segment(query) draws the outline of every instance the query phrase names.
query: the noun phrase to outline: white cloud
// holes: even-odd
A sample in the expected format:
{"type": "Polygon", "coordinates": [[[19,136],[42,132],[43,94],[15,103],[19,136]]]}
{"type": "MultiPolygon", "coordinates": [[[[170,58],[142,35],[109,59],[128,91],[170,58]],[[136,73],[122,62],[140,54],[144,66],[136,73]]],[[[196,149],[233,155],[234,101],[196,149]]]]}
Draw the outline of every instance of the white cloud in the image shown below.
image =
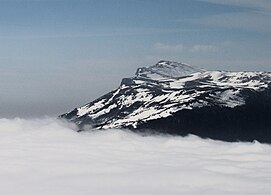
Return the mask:
{"type": "Polygon", "coordinates": [[[223,46],[224,47],[226,47],[228,45],[228,41],[226,44],[226,41],[224,45],[224,43],[219,45],[211,44],[197,44],[190,46],[186,46],[182,44],[168,45],[170,44],[158,43],[154,44],[154,49],[160,52],[172,54],[173,53],[190,52],[214,52],[216,51],[223,46]]]}
{"type": "Polygon", "coordinates": [[[271,22],[270,24],[271,19],[271,15],[265,14],[266,13],[254,12],[244,12],[242,13],[229,13],[210,16],[203,18],[195,20],[196,23],[198,23],[211,26],[217,26],[221,27],[232,28],[250,30],[264,32],[271,32],[271,22]]]}
{"type": "Polygon", "coordinates": [[[193,45],[190,49],[191,52],[212,52],[217,50],[218,48],[216,46],[212,45],[193,45]]]}
{"type": "Polygon", "coordinates": [[[210,16],[203,18],[195,20],[198,23],[207,25],[223,27],[249,30],[261,32],[271,32],[271,13],[270,15],[271,7],[271,0],[198,0],[200,1],[217,4],[227,5],[234,6],[242,7],[251,9],[250,11],[246,11],[230,13],[221,14],[210,16]]]}
{"type": "Polygon", "coordinates": [[[244,7],[251,8],[257,10],[271,10],[271,1],[269,0],[198,0],[200,1],[212,3],[217,4],[228,5],[244,7]]]}
{"type": "Polygon", "coordinates": [[[170,52],[182,52],[184,50],[184,46],[181,44],[174,45],[170,45],[162,43],[157,43],[154,45],[154,49],[159,50],[157,51],[170,52]]]}
{"type": "Polygon", "coordinates": [[[271,146],[258,143],[228,143],[203,139],[193,136],[183,138],[176,136],[142,136],[126,131],[117,130],[93,131],[82,133],[75,133],[73,125],[65,123],[52,119],[44,119],[28,120],[16,119],[12,120],[0,119],[0,172],[1,194],[17,194],[30,195],[39,194],[43,195],[48,194],[130,194],[207,194],[237,194],[244,195],[269,194],[271,190],[270,179],[271,168],[270,161],[271,146]]]}
{"type": "Polygon", "coordinates": [[[29,32],[26,28],[24,33],[16,33],[4,34],[0,34],[0,39],[54,39],[63,38],[67,39],[76,38],[81,38],[102,37],[113,37],[132,36],[151,35],[170,34],[174,34],[184,32],[188,32],[199,31],[199,29],[173,29],[153,28],[122,28],[118,29],[107,29],[104,31],[94,31],[96,30],[85,32],[61,32],[57,33],[48,31],[49,32],[43,33],[33,31],[29,32]]]}

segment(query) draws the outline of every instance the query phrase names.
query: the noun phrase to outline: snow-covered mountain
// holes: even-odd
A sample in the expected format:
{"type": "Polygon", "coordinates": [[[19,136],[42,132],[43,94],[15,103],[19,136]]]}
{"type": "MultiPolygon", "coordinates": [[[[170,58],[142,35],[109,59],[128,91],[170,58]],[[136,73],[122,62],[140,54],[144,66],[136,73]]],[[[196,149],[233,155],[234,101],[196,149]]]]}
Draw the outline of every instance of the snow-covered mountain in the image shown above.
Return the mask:
{"type": "Polygon", "coordinates": [[[80,126],[86,125],[91,125],[95,128],[101,129],[116,128],[128,128],[140,131],[144,129],[153,129],[156,131],[173,134],[185,135],[191,133],[201,136],[231,141],[238,140],[243,140],[250,141],[255,139],[266,142],[271,142],[271,122],[267,119],[271,117],[271,73],[265,72],[242,72],[208,71],[181,63],[162,60],[154,65],[147,67],[139,68],[134,77],[123,79],[120,86],[115,90],[81,107],[77,108],[70,112],[59,116],[74,122],[80,126]],[[251,134],[250,137],[242,135],[246,133],[251,134]]]}

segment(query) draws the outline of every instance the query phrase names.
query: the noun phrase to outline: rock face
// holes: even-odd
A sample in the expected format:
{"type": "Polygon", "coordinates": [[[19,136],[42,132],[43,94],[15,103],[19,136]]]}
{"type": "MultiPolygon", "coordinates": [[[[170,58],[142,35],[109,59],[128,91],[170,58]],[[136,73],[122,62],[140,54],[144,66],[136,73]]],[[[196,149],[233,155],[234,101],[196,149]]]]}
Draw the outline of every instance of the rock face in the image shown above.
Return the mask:
{"type": "Polygon", "coordinates": [[[154,65],[138,69],[135,76],[131,78],[124,78],[117,89],[81,107],[77,108],[70,112],[62,115],[59,117],[75,122],[78,126],[90,125],[97,129],[120,128],[127,128],[137,131],[149,131],[184,136],[190,134],[194,134],[202,137],[222,140],[227,141],[251,141],[255,140],[267,143],[271,143],[271,73],[265,72],[242,72],[208,71],[197,68],[181,63],[166,61],[161,61],[154,65]]]}

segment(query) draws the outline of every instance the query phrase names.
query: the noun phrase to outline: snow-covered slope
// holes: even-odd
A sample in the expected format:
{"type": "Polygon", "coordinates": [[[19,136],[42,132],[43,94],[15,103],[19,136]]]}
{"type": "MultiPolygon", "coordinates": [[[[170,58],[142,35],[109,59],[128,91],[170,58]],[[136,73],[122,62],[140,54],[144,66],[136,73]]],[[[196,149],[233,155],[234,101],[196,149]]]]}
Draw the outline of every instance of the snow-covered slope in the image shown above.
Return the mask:
{"type": "Polygon", "coordinates": [[[195,108],[210,107],[233,108],[244,105],[249,98],[270,88],[271,84],[271,73],[265,72],[237,72],[215,71],[208,71],[180,63],[167,61],[161,61],[154,65],[138,69],[135,76],[131,78],[124,78],[117,89],[105,95],[90,103],[75,109],[73,111],[63,115],[61,117],[73,121],[79,125],[90,124],[94,127],[103,129],[112,128],[136,128],[145,123],[152,120],[169,117],[175,113],[184,110],[192,110],[195,108]]]}

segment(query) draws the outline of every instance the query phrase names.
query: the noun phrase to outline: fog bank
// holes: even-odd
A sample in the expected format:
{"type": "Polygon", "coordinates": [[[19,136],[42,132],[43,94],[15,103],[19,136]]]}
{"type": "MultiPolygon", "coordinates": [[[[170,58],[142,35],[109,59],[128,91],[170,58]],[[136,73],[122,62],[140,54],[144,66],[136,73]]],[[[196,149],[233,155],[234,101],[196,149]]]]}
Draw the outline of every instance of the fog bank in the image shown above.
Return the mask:
{"type": "Polygon", "coordinates": [[[271,146],[258,143],[229,143],[218,141],[206,140],[193,136],[186,137],[158,136],[143,136],[127,131],[120,130],[92,131],[80,133],[75,132],[76,126],[53,119],[46,118],[29,120],[19,119],[0,119],[0,194],[86,194],[193,194],[271,194],[271,188],[271,146]]]}

